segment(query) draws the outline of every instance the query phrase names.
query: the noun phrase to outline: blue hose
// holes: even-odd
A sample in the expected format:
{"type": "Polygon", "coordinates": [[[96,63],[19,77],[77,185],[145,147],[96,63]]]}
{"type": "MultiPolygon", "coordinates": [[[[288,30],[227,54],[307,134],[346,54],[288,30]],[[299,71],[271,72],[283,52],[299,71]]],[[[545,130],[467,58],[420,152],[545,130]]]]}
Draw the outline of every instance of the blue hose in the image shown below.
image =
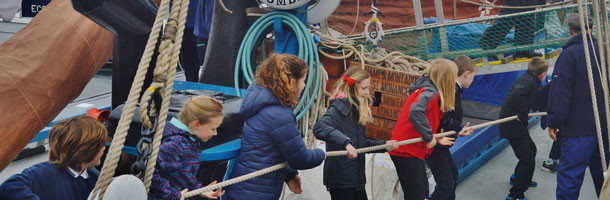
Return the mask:
{"type": "Polygon", "coordinates": [[[258,37],[262,34],[266,28],[274,24],[274,20],[278,18],[294,32],[297,38],[298,44],[298,57],[304,60],[309,66],[306,86],[298,104],[294,109],[297,120],[301,119],[311,106],[316,98],[315,94],[318,92],[320,75],[319,71],[321,65],[318,54],[316,44],[310,35],[306,26],[296,17],[290,13],[278,11],[274,11],[267,14],[258,19],[251,27],[248,31],[243,40],[239,50],[235,67],[234,80],[235,89],[238,95],[240,95],[239,88],[239,71],[243,72],[243,76],[248,84],[252,84],[255,79],[251,64],[251,55],[258,37]],[[308,102],[306,93],[315,95],[308,102]],[[313,85],[313,91],[310,93],[313,85]],[[315,80],[313,77],[315,72],[315,80]]]}

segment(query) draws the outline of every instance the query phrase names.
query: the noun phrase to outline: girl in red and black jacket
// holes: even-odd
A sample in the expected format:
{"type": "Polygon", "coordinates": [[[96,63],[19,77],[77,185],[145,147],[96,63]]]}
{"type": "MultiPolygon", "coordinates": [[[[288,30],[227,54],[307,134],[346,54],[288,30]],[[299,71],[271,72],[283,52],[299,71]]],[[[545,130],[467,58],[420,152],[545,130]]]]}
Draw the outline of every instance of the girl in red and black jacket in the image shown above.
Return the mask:
{"type": "MultiPolygon", "coordinates": [[[[433,61],[427,73],[410,86],[410,95],[405,103],[392,134],[392,140],[396,140],[400,141],[410,139],[422,137],[423,142],[420,142],[402,146],[390,153],[393,162],[396,168],[400,183],[403,190],[405,199],[414,200],[422,200],[428,198],[428,184],[425,169],[424,158],[428,157],[437,143],[447,145],[452,142],[447,138],[440,138],[434,139],[433,134],[437,132],[443,112],[454,110],[455,92],[455,84],[458,70],[455,63],[446,59],[438,59],[433,61]]],[[[460,134],[467,132],[463,130],[460,134]]]]}

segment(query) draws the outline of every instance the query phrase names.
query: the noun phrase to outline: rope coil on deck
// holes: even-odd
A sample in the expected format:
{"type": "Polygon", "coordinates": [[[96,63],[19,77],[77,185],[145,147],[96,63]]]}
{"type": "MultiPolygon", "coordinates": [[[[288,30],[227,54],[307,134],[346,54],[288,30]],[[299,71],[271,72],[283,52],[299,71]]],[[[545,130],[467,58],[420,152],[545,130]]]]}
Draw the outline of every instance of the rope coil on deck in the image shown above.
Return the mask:
{"type": "MultiPolygon", "coordinates": [[[[250,179],[270,173],[281,169],[289,165],[286,163],[280,163],[264,169],[246,174],[217,184],[211,185],[198,189],[190,191],[185,194],[185,198],[193,197],[205,192],[213,191],[223,187],[229,186],[250,179]]],[[[513,116],[489,122],[484,123],[470,127],[474,130],[478,130],[489,126],[515,120],[517,119],[517,116],[513,116]]],[[[357,153],[363,153],[381,150],[386,148],[389,144],[388,145],[384,144],[385,145],[380,145],[357,149],[357,153]]],[[[343,156],[347,155],[348,151],[333,151],[331,152],[326,152],[326,157],[332,157],[343,156]]],[[[398,142],[399,145],[404,145],[411,144],[423,141],[422,138],[416,138],[398,142]]],[[[441,133],[434,134],[434,138],[438,138],[455,134],[458,134],[454,131],[449,131],[441,133]]],[[[547,114],[546,112],[540,112],[538,113],[532,113],[528,116],[543,116],[547,114]]]]}
{"type": "Polygon", "coordinates": [[[363,45],[356,45],[354,41],[343,39],[334,38],[319,31],[314,32],[320,37],[320,44],[325,47],[330,49],[341,50],[344,55],[340,56],[335,56],[325,52],[322,48],[318,48],[319,53],[329,58],[337,60],[342,60],[353,56],[360,61],[362,68],[366,63],[378,66],[383,66],[392,69],[408,72],[421,74],[429,67],[429,63],[423,60],[413,56],[403,54],[402,52],[396,51],[388,53],[382,48],[374,48],[370,51],[367,51],[363,45]]]}

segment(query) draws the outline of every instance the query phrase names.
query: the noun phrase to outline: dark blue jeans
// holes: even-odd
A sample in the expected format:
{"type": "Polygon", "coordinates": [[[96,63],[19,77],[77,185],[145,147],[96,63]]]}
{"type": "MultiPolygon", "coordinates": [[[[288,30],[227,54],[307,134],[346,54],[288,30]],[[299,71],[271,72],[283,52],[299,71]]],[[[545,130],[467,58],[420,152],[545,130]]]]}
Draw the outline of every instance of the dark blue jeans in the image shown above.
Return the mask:
{"type": "MultiPolygon", "coordinates": [[[[575,137],[563,136],[563,139],[561,147],[561,157],[558,170],[557,178],[556,199],[559,200],[569,200],[578,199],[579,193],[583,182],[585,170],[588,166],[592,177],[597,195],[599,196],[600,191],[604,181],[603,172],[597,136],[579,136],[575,137]]],[[[608,146],[608,139],[603,139],[606,147],[608,146]]],[[[608,162],[608,149],[605,150],[606,159],[608,162]]]]}

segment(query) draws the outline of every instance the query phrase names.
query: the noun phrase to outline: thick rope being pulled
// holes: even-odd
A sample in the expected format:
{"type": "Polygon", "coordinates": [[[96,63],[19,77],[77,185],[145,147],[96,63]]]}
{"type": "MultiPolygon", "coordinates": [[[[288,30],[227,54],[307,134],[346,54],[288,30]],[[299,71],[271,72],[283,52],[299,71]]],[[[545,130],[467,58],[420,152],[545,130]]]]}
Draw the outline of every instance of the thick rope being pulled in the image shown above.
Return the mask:
{"type": "Polygon", "coordinates": [[[173,88],[174,80],[177,66],[184,33],[185,25],[188,9],[189,0],[178,0],[178,2],[174,1],[175,8],[177,5],[181,5],[179,10],[174,10],[173,7],[170,16],[175,12],[179,11],[178,16],[178,27],[174,41],[173,50],[169,63],[169,68],[167,71],[167,81],[165,85],[162,104],[160,113],[158,117],[158,123],[152,145],[153,147],[149,160],[148,160],[145,177],[143,181],[148,193],[156,163],[159,149],[168,113],[170,103],[170,99],[173,88]]]}
{"type": "MultiPolygon", "coordinates": [[[[527,6],[500,6],[491,4],[487,2],[481,2],[479,3],[467,0],[459,0],[459,1],[475,5],[485,7],[497,8],[506,9],[530,9],[550,7],[562,5],[571,3],[570,2],[570,1],[559,2],[550,4],[543,5],[527,6]]],[[[528,1],[532,1],[534,0],[530,0],[528,1]]]]}
{"type": "MultiPolygon", "coordinates": [[[[594,78],[592,72],[592,67],[591,63],[590,54],[589,43],[587,39],[588,35],[587,32],[591,29],[585,29],[581,35],[583,39],[583,44],[585,52],[585,56],[587,67],[587,74],[588,74],[590,90],[592,101],[593,110],[595,121],[596,130],[598,138],[598,143],[600,150],[600,155],[602,163],[603,171],[607,170],[604,148],[603,140],[601,132],[601,125],[599,115],[595,89],[594,78]]],[[[578,4],[578,8],[580,15],[579,15],[581,27],[587,27],[589,23],[585,23],[585,16],[586,18],[589,12],[584,10],[586,6],[583,2],[583,0],[578,0],[579,6],[578,4]]]]}
{"type": "Polygon", "coordinates": [[[99,199],[103,199],[103,196],[114,174],[132,119],[145,77],[153,55],[158,38],[159,33],[161,29],[166,10],[168,9],[170,0],[162,0],[159,7],[151,32],[141,60],[138,66],[124,110],[122,114],[106,158],[98,179],[90,197],[95,198],[95,194],[99,194],[99,199]]]}
{"type": "MultiPolygon", "coordinates": [[[[279,170],[288,166],[288,163],[280,163],[264,169],[246,174],[217,184],[211,185],[198,189],[190,191],[185,194],[185,198],[196,196],[204,192],[212,191],[250,179],[270,173],[279,170]]],[[[471,127],[473,130],[477,130],[493,125],[510,121],[517,119],[517,116],[509,117],[497,120],[476,125],[471,127]]],[[[362,148],[355,150],[359,153],[363,153],[381,150],[385,148],[392,144],[374,146],[362,148]]],[[[331,152],[326,152],[326,157],[331,157],[344,156],[349,153],[346,151],[333,151],[331,152]]],[[[422,138],[416,138],[412,139],[406,140],[398,142],[399,145],[405,145],[419,142],[423,141],[422,138]]],[[[449,131],[441,133],[437,134],[434,134],[434,138],[438,138],[455,134],[457,133],[454,131],[449,131]]],[[[548,114],[545,112],[535,113],[529,114],[529,116],[542,116],[548,114]]]]}

